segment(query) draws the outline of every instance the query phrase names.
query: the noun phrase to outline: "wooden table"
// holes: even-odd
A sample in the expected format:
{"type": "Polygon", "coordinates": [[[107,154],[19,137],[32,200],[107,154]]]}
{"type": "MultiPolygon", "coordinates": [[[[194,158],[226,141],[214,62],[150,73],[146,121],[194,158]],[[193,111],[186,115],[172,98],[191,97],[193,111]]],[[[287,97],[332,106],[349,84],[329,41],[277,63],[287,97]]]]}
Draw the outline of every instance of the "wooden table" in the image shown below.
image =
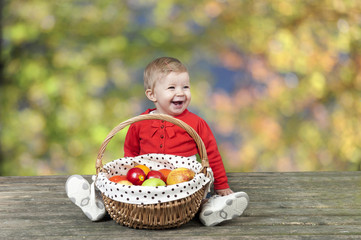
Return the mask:
{"type": "MultiPolygon", "coordinates": [[[[66,195],[64,185],[68,176],[10,177],[0,177],[0,239],[135,239],[139,240],[150,239],[313,239],[361,239],[361,172],[299,172],[295,173],[228,173],[231,188],[236,191],[246,191],[250,197],[250,205],[242,217],[226,222],[214,227],[204,227],[197,217],[179,228],[167,230],[137,230],[118,225],[115,221],[108,218],[100,222],[92,222],[85,217],[80,209],[69,200],[66,195]]],[[[89,181],[91,176],[85,176],[89,181]]]]}

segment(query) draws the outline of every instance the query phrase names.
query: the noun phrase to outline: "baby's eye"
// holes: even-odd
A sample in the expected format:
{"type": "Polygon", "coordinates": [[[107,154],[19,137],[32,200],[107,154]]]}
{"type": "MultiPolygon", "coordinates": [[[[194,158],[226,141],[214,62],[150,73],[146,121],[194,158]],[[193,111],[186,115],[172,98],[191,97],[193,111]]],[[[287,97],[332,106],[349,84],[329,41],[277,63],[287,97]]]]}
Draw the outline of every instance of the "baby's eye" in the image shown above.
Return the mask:
{"type": "Polygon", "coordinates": [[[182,88],[188,89],[191,87],[189,86],[185,86],[182,88]]]}
{"type": "Polygon", "coordinates": [[[172,90],[176,88],[173,86],[170,86],[167,88],[172,90]]]}

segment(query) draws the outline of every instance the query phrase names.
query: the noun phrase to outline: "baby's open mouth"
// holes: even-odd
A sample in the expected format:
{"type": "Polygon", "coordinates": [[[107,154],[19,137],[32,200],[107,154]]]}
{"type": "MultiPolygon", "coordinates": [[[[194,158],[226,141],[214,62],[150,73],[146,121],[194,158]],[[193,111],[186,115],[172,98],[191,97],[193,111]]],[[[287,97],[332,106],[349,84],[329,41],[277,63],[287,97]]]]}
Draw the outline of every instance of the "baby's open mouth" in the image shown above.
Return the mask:
{"type": "Polygon", "coordinates": [[[173,104],[177,106],[180,105],[184,104],[183,103],[183,101],[172,101],[173,104]]]}

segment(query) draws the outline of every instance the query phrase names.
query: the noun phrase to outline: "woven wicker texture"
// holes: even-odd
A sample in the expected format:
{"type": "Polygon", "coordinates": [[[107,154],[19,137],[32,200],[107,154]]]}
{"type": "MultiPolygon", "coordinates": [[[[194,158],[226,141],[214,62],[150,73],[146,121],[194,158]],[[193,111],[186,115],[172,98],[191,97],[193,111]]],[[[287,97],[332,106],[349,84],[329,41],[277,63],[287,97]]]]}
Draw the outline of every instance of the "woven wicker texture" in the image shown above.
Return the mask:
{"type": "MultiPolygon", "coordinates": [[[[143,205],[139,204],[131,204],[112,200],[103,194],[103,198],[106,209],[110,216],[119,224],[134,228],[145,229],[164,229],[178,227],[186,223],[192,219],[198,211],[207,186],[204,186],[202,189],[185,198],[169,202],[143,205]]],[[[207,168],[209,164],[205,147],[203,142],[194,129],[187,124],[180,120],[164,114],[149,114],[137,116],[121,123],[110,132],[101,145],[96,162],[96,170],[97,174],[103,170],[104,172],[102,160],[107,145],[110,141],[120,130],[133,123],[145,120],[163,120],[174,124],[182,128],[193,138],[197,145],[203,169],[200,172],[207,174],[207,168]]]]}

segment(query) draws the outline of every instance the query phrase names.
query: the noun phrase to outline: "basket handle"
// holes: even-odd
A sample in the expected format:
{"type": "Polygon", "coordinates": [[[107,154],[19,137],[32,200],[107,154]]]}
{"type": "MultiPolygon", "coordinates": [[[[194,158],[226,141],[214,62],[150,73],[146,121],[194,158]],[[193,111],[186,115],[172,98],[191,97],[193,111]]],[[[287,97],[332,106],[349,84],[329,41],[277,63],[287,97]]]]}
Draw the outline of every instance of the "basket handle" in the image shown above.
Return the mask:
{"type": "Polygon", "coordinates": [[[127,120],[121,123],[114,128],[107,136],[103,142],[99,150],[96,162],[96,173],[99,173],[103,166],[102,159],[106,148],[111,139],[121,130],[127,126],[133,123],[144,120],[163,120],[169,122],[178,126],[182,128],[193,138],[197,145],[199,152],[203,168],[200,172],[205,172],[205,167],[209,167],[209,163],[205,146],[202,140],[195,130],[187,124],[180,120],[169,115],[163,114],[147,114],[145,115],[140,115],[127,120]]]}

